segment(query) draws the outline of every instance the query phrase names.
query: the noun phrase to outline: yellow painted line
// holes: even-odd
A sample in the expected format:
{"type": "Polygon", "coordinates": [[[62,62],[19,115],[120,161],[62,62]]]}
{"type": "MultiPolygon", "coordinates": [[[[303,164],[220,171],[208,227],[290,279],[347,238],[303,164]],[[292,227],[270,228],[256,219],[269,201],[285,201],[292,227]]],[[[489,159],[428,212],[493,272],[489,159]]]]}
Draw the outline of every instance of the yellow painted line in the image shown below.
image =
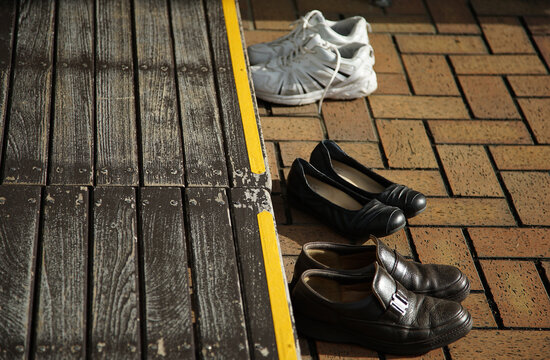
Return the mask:
{"type": "Polygon", "coordinates": [[[258,224],[260,235],[268,288],[270,300],[276,340],[279,359],[285,360],[290,359],[297,359],[296,345],[291,322],[289,306],[286,294],[286,284],[283,275],[273,217],[270,212],[264,211],[257,215],[258,224]]]}
{"type": "Polygon", "coordinates": [[[228,40],[233,70],[240,110],[251,171],[257,174],[265,173],[266,170],[261,145],[252,99],[244,54],[244,48],[242,43],[236,8],[235,0],[222,0],[222,4],[226,26],[228,40]]]}

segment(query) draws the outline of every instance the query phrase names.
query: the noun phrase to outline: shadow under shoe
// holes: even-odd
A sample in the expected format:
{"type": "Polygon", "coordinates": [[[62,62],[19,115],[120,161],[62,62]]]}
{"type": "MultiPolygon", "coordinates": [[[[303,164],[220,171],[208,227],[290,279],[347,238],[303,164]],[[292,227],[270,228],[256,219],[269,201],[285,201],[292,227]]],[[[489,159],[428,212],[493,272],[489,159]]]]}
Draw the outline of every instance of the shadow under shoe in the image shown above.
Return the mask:
{"type": "Polygon", "coordinates": [[[287,195],[291,204],[305,212],[313,215],[323,222],[331,226],[346,237],[354,239],[364,238],[371,234],[382,237],[389,235],[403,228],[406,224],[406,220],[401,210],[395,207],[385,205],[375,199],[369,199],[357,194],[324,175],[303,159],[298,158],[294,161],[287,180],[287,195]]]}
{"type": "Polygon", "coordinates": [[[401,209],[407,218],[411,218],[423,212],[426,208],[426,197],[419,192],[402,185],[394,183],[369,169],[345,153],[334,141],[328,140],[322,140],[313,151],[310,157],[311,164],[320,171],[332,179],[351,189],[355,192],[365,197],[376,199],[387,205],[395,206],[401,209]]]}
{"type": "Polygon", "coordinates": [[[375,237],[370,237],[375,245],[352,245],[323,242],[311,242],[304,245],[295,265],[291,288],[305,271],[309,269],[322,269],[335,271],[347,275],[372,275],[375,271],[375,264],[382,266],[395,280],[399,282],[407,289],[416,293],[459,302],[464,300],[470,294],[470,284],[467,276],[454,266],[433,264],[422,264],[406,259],[395,250],[390,249],[380,240],[375,237]]]}
{"type": "Polygon", "coordinates": [[[391,277],[385,269],[375,263],[375,273],[368,276],[353,276],[325,270],[309,270],[303,273],[293,290],[291,296],[297,329],[301,335],[318,340],[345,343],[353,343],[384,353],[404,355],[418,355],[449,344],[466,335],[472,329],[472,317],[459,303],[414,293],[406,289],[391,277]]]}

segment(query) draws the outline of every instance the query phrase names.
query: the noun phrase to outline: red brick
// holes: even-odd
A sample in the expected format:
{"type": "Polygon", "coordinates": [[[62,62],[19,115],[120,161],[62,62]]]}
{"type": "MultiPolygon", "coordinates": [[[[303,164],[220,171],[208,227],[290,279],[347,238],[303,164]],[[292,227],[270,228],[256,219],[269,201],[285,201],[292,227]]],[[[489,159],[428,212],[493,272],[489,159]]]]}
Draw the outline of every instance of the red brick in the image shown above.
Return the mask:
{"type": "Polygon", "coordinates": [[[546,70],[539,58],[535,55],[451,55],[450,58],[457,74],[542,74],[546,74],[546,70]]]}
{"type": "Polygon", "coordinates": [[[392,39],[389,34],[369,34],[369,40],[374,50],[375,57],[376,61],[373,69],[377,72],[386,73],[402,73],[403,71],[399,57],[392,39]]]}
{"type": "Polygon", "coordinates": [[[442,348],[438,348],[422,355],[416,356],[410,357],[412,356],[401,356],[385,354],[385,359],[390,359],[395,360],[399,359],[406,360],[444,360],[445,358],[442,348]]]}
{"type": "Polygon", "coordinates": [[[428,16],[426,15],[387,15],[383,16],[374,16],[367,19],[372,26],[373,32],[378,33],[386,32],[391,33],[435,33],[435,29],[428,16]]]}
{"type": "MultiPolygon", "coordinates": [[[[387,245],[389,248],[394,249],[403,256],[410,258],[412,258],[412,252],[410,248],[407,236],[405,230],[403,229],[391,235],[387,236],[382,239],[383,243],[387,245]]],[[[370,241],[366,241],[365,244],[373,244],[370,241]]]]}
{"type": "Polygon", "coordinates": [[[460,97],[443,97],[421,96],[377,95],[372,95],[368,98],[375,118],[405,118],[428,119],[468,119],[469,115],[463,102],[460,97]]]}
{"type": "Polygon", "coordinates": [[[512,98],[509,93],[503,81],[500,77],[488,76],[460,76],[459,80],[469,103],[473,113],[477,118],[502,119],[520,118],[512,98]]]}
{"type": "MultiPolygon", "coordinates": [[[[383,167],[379,148],[377,143],[366,143],[344,142],[337,143],[352,157],[362,164],[368,167],[383,167]]],[[[316,142],[281,142],[279,144],[284,166],[291,166],[293,161],[298,157],[308,160],[312,151],[318,143],[316,142]]]]}
{"type": "Polygon", "coordinates": [[[350,241],[339,235],[328,227],[323,225],[319,225],[278,225],[277,230],[282,254],[289,255],[299,255],[300,252],[303,245],[309,242],[316,241],[328,241],[338,243],[350,243],[350,241]]]}
{"type": "Polygon", "coordinates": [[[550,16],[526,16],[524,18],[530,31],[534,35],[550,35],[550,16]]]}
{"type": "Polygon", "coordinates": [[[316,343],[319,360],[356,360],[379,359],[378,355],[375,351],[362,347],[356,345],[348,344],[342,344],[322,342],[317,341],[316,343]]]}
{"type": "Polygon", "coordinates": [[[550,66],[550,36],[535,36],[533,37],[547,65],[550,66]]]}
{"type": "Polygon", "coordinates": [[[240,20],[241,20],[242,28],[245,30],[252,30],[253,28],[253,21],[252,12],[248,2],[246,1],[241,1],[237,4],[239,4],[240,20]]]}
{"type": "Polygon", "coordinates": [[[550,76],[547,75],[543,76],[509,76],[508,79],[517,97],[518,96],[529,96],[550,97],[550,76]]]}
{"type": "Polygon", "coordinates": [[[467,0],[448,0],[444,1],[436,0],[427,0],[427,4],[431,12],[433,18],[440,33],[473,34],[479,34],[480,30],[475,19],[470,11],[467,0]]]}
{"type": "Polygon", "coordinates": [[[491,198],[428,198],[427,203],[427,209],[421,214],[408,220],[410,225],[440,225],[444,226],[448,225],[455,226],[507,226],[516,224],[505,199],[491,198]]]}
{"type": "Polygon", "coordinates": [[[529,225],[550,225],[550,174],[546,173],[528,172],[501,172],[505,184],[512,197],[514,205],[523,223],[529,225]]]}
{"type": "Polygon", "coordinates": [[[397,74],[377,73],[378,89],[376,90],[376,94],[404,95],[410,94],[409,86],[405,77],[403,74],[397,74]]]}
{"type": "Polygon", "coordinates": [[[454,360],[489,359],[523,360],[527,359],[532,360],[542,360],[547,359],[550,351],[550,331],[534,331],[516,330],[512,331],[504,330],[472,330],[466,337],[450,345],[449,346],[451,355],[454,360]]]}
{"type": "Polygon", "coordinates": [[[441,264],[452,265],[460,269],[469,278],[472,289],[483,289],[482,285],[476,270],[473,260],[462,233],[461,229],[445,228],[411,228],[411,233],[421,262],[427,264],[441,264]]]}
{"type": "Polygon", "coordinates": [[[285,273],[287,283],[290,283],[293,277],[295,264],[296,264],[297,258],[298,256],[294,255],[292,256],[288,256],[283,254],[283,262],[285,273]]]}
{"type": "Polygon", "coordinates": [[[271,195],[271,199],[276,222],[277,224],[281,225],[286,224],[288,223],[286,213],[285,206],[282,194],[276,194],[272,193],[271,195]]]}
{"type": "Polygon", "coordinates": [[[480,293],[471,293],[461,304],[471,313],[474,323],[473,325],[476,327],[497,327],[497,325],[491,311],[486,298],[484,294],[480,293]]]}
{"type": "Polygon", "coordinates": [[[312,117],[318,116],[318,106],[315,102],[314,104],[310,104],[298,106],[289,106],[274,104],[273,103],[271,107],[273,115],[308,115],[312,117]]]}
{"type": "Polygon", "coordinates": [[[248,46],[259,43],[268,42],[272,41],[289,33],[286,31],[268,31],[264,30],[262,31],[244,31],[244,35],[246,44],[248,46]]]}
{"type": "Polygon", "coordinates": [[[385,9],[388,14],[399,14],[418,15],[427,14],[427,10],[423,4],[422,0],[392,0],[391,5],[385,9]]]}
{"type": "Polygon", "coordinates": [[[264,140],[320,140],[323,138],[323,134],[319,119],[315,118],[297,117],[262,117],[261,122],[264,140]]]}
{"type": "Polygon", "coordinates": [[[424,126],[421,121],[411,120],[377,120],[377,124],[381,140],[390,166],[402,168],[436,168],[437,164],[428,138],[425,131],[424,126]]]}
{"type": "Polygon", "coordinates": [[[476,36],[462,36],[440,35],[396,35],[396,39],[399,47],[402,53],[411,53],[452,54],[482,54],[487,53],[487,50],[482,39],[476,36]]]}
{"type": "Polygon", "coordinates": [[[504,196],[489,159],[485,150],[482,146],[460,145],[438,145],[437,148],[454,195],[469,196],[504,196]]]}
{"type": "Polygon", "coordinates": [[[403,55],[403,61],[412,83],[415,94],[422,95],[460,95],[453,76],[444,56],[438,55],[403,55]]]}
{"type": "Polygon", "coordinates": [[[550,14],[550,9],[546,0],[532,0],[528,1],[520,0],[472,0],[471,2],[474,9],[478,15],[510,15],[514,16],[525,15],[533,15],[550,14]]]}
{"type": "Polygon", "coordinates": [[[505,326],[532,327],[550,327],[550,300],[546,292],[537,270],[533,262],[501,260],[480,260],[481,265],[505,326]]]}
{"type": "Polygon", "coordinates": [[[374,126],[367,109],[366,103],[364,97],[349,101],[328,101],[323,104],[322,113],[326,126],[328,137],[334,140],[365,140],[376,141],[378,140],[374,130],[374,126]]]}
{"type": "Polygon", "coordinates": [[[274,142],[265,142],[266,153],[272,182],[272,191],[279,192],[280,190],[280,180],[277,162],[277,156],[274,142]]]}
{"type": "Polygon", "coordinates": [[[550,257],[550,229],[534,228],[469,228],[468,231],[475,247],[478,257],[550,257]]]}
{"type": "MultiPolygon", "coordinates": [[[[346,16],[354,16],[360,14],[364,15],[379,14],[383,13],[382,9],[373,5],[369,2],[358,0],[350,0],[342,2],[339,2],[331,0],[296,0],[298,11],[299,9],[300,14],[304,14],[313,9],[317,9],[323,12],[327,16],[327,14],[342,14],[346,16]]],[[[334,20],[332,17],[328,19],[334,20]]]]}
{"type": "Polygon", "coordinates": [[[402,184],[414,189],[428,196],[447,196],[447,193],[439,171],[435,170],[376,170],[376,172],[394,182],[402,184]]]}
{"type": "Polygon", "coordinates": [[[550,170],[550,146],[491,146],[490,149],[498,168],[502,170],[550,170]]]}
{"type": "Polygon", "coordinates": [[[293,5],[290,0],[285,0],[273,2],[258,0],[252,0],[251,3],[253,11],[255,23],[257,29],[270,29],[290,31],[289,24],[295,20],[295,14],[293,5]]]}
{"type": "Polygon", "coordinates": [[[473,120],[430,120],[428,122],[431,132],[436,143],[476,144],[527,144],[532,143],[531,137],[523,122],[517,121],[495,121],[473,120]]]}
{"type": "Polygon", "coordinates": [[[518,102],[521,107],[530,126],[535,136],[539,143],[550,143],[550,123],[548,120],[550,117],[550,99],[518,99],[518,102]]]}
{"type": "Polygon", "coordinates": [[[534,49],[525,31],[517,18],[513,17],[479,17],[481,26],[489,45],[494,53],[535,53],[534,49]]]}

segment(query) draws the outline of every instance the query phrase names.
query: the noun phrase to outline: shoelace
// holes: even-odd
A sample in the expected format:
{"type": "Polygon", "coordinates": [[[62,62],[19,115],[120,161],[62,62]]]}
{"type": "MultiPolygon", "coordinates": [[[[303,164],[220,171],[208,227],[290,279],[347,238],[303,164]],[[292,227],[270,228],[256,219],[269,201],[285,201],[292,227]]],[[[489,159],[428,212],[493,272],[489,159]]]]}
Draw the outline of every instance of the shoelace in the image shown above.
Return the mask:
{"type": "Polygon", "coordinates": [[[322,16],[321,12],[317,10],[311,11],[305,16],[291,23],[290,26],[294,28],[289,34],[279,39],[278,44],[274,44],[280,46],[279,44],[285,41],[292,41],[294,47],[300,46],[298,44],[303,42],[307,37],[307,29],[315,26],[310,23],[310,20],[313,16],[318,15],[322,16]],[[301,35],[301,41],[296,41],[301,35]]]}
{"type": "MultiPolygon", "coordinates": [[[[328,49],[334,52],[336,56],[336,62],[334,70],[332,74],[331,78],[326,86],[320,99],[318,109],[318,113],[321,114],[323,101],[339,70],[341,65],[341,55],[337,47],[333,44],[326,42],[317,45],[320,47],[328,49]]],[[[315,51],[304,46],[309,42],[305,41],[304,44],[295,47],[288,55],[278,58],[281,65],[285,67],[290,66],[294,62],[296,58],[309,53],[315,53],[315,51]]],[[[310,35],[310,37],[314,37],[314,35],[310,35]]]]}

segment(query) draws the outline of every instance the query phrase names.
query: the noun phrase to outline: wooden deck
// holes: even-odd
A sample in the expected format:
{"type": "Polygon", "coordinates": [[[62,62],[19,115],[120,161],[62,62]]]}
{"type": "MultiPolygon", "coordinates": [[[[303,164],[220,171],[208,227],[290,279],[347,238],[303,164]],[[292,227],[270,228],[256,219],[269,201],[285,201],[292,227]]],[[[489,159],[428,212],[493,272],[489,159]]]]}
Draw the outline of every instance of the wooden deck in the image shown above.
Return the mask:
{"type": "Polygon", "coordinates": [[[0,1],[0,359],[43,358],[163,358],[290,359],[299,357],[271,207],[269,177],[254,98],[251,93],[235,3],[231,0],[181,0],[0,1]]]}

